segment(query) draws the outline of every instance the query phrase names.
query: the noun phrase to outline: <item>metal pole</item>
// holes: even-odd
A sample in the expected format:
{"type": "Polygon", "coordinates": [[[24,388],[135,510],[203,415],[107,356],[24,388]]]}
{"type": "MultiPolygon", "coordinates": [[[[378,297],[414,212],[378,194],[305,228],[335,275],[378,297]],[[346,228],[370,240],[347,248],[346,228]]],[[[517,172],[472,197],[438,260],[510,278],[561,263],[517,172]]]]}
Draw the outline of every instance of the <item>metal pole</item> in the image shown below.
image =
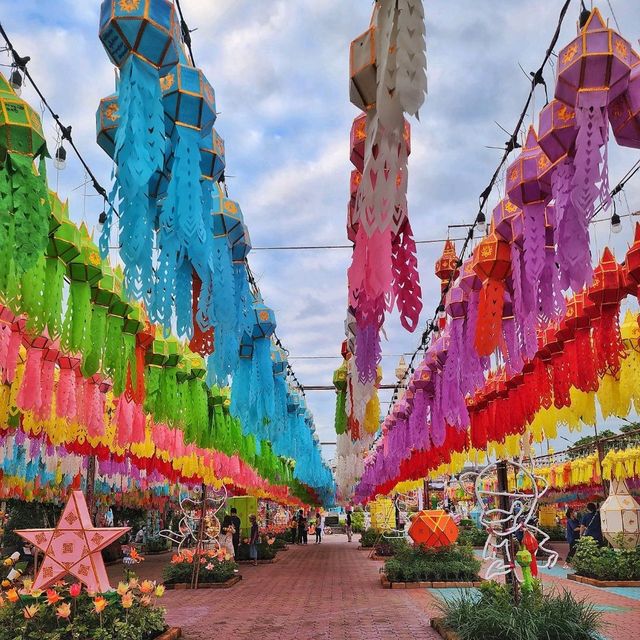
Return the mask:
{"type": "MultiPolygon", "coordinates": [[[[508,469],[506,461],[503,460],[496,463],[498,491],[499,493],[499,508],[506,513],[510,513],[511,503],[508,493],[508,469]]],[[[506,548],[502,547],[503,555],[503,560],[506,566],[515,566],[515,547],[513,534],[508,536],[509,552],[512,558],[509,560],[506,548]]],[[[505,575],[505,580],[507,584],[511,586],[514,600],[517,603],[519,599],[518,594],[518,581],[512,570],[505,575]]]]}
{"type": "Polygon", "coordinates": [[[203,481],[201,489],[202,500],[201,503],[200,518],[197,543],[196,544],[196,551],[192,576],[191,588],[194,589],[198,588],[200,565],[200,556],[203,543],[206,500],[206,486],[203,481]]]}

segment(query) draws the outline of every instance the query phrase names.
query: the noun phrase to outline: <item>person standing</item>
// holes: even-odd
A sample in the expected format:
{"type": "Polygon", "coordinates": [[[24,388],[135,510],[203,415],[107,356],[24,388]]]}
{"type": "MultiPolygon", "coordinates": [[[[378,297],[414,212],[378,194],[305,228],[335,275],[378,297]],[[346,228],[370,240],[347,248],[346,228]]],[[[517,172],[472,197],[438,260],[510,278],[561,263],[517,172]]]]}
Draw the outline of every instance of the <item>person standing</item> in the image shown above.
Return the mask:
{"type": "Polygon", "coordinates": [[[234,559],[238,560],[238,550],[240,542],[241,525],[241,521],[237,514],[237,509],[234,507],[232,507],[230,513],[230,522],[234,528],[234,531],[232,535],[232,540],[234,552],[234,559]]]}
{"type": "Polygon", "coordinates": [[[580,523],[576,511],[569,506],[566,511],[566,538],[569,545],[569,551],[567,555],[564,567],[565,569],[569,569],[569,563],[575,552],[577,543],[580,536],[580,523]]]}
{"type": "Polygon", "coordinates": [[[599,546],[603,546],[603,538],[602,534],[600,513],[594,502],[587,503],[587,512],[582,518],[580,525],[580,534],[582,537],[587,536],[591,537],[597,542],[599,546]]]}
{"type": "Polygon", "coordinates": [[[351,510],[349,509],[347,510],[346,519],[346,534],[348,539],[348,543],[352,541],[352,521],[351,510]]]}
{"type": "Polygon", "coordinates": [[[324,526],[324,517],[318,509],[316,514],[315,525],[315,543],[317,544],[321,543],[322,539],[322,533],[324,526]]]}
{"type": "Polygon", "coordinates": [[[298,536],[297,534],[299,544],[307,544],[307,520],[302,509],[300,509],[298,513],[298,519],[297,517],[298,527],[298,536]]]}
{"type": "Polygon", "coordinates": [[[297,518],[294,514],[292,517],[291,515],[290,527],[292,542],[295,545],[297,542],[297,526],[298,528],[297,518]]]}
{"type": "Polygon", "coordinates": [[[254,566],[258,564],[257,560],[258,556],[258,552],[257,548],[259,536],[259,531],[256,516],[252,514],[250,517],[251,528],[250,529],[250,538],[249,542],[250,546],[249,554],[250,558],[253,562],[254,566]]]}

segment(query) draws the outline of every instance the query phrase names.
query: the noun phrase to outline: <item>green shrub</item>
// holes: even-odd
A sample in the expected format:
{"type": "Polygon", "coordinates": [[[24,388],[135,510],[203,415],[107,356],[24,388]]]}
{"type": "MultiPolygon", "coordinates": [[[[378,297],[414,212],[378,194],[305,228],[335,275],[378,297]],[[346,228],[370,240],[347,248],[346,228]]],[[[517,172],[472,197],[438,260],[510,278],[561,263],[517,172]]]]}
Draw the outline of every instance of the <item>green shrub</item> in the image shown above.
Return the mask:
{"type": "Polygon", "coordinates": [[[405,549],[409,545],[405,538],[385,538],[383,535],[375,545],[375,554],[381,557],[390,557],[395,555],[405,549]]]}
{"type": "Polygon", "coordinates": [[[538,527],[543,531],[549,536],[551,541],[566,541],[566,529],[561,525],[556,525],[549,527],[538,527]]]}
{"type": "MultiPolygon", "coordinates": [[[[273,559],[276,555],[277,551],[274,547],[274,545],[269,545],[265,543],[257,543],[258,560],[266,560],[273,559]]],[[[249,560],[250,545],[242,543],[238,546],[237,560],[249,560]]]]}
{"type": "Polygon", "coordinates": [[[545,594],[539,589],[530,594],[522,594],[519,604],[515,605],[508,589],[504,586],[493,582],[482,584],[479,597],[475,592],[464,592],[449,598],[440,605],[445,625],[458,634],[461,640],[477,640],[481,638],[496,640],[597,640],[603,626],[602,613],[596,610],[592,604],[582,600],[576,600],[570,592],[566,591],[559,595],[555,593],[545,594]]]}
{"type": "Polygon", "coordinates": [[[145,552],[162,552],[171,549],[172,544],[170,540],[161,536],[149,537],[146,542],[143,546],[145,552]]]}
{"type": "Polygon", "coordinates": [[[363,531],[361,535],[360,541],[360,545],[364,548],[369,548],[373,547],[380,537],[380,532],[372,528],[370,528],[363,531]]]}
{"type": "Polygon", "coordinates": [[[22,551],[22,546],[26,544],[24,540],[13,531],[19,529],[41,528],[46,526],[53,527],[57,521],[61,512],[61,508],[55,505],[33,502],[26,502],[19,500],[10,500],[8,503],[8,517],[2,540],[2,545],[7,549],[11,549],[16,548],[22,551]]]}
{"type": "Polygon", "coordinates": [[[576,574],[586,577],[602,580],[622,581],[627,580],[640,580],[640,546],[632,549],[614,549],[607,547],[599,547],[597,543],[593,538],[587,536],[581,538],[578,542],[572,565],[576,574]]]}
{"type": "Polygon", "coordinates": [[[385,572],[389,580],[393,582],[438,581],[471,581],[478,580],[478,573],[481,567],[481,563],[475,556],[470,548],[456,545],[440,548],[430,548],[417,545],[407,545],[403,548],[398,549],[394,557],[385,562],[385,572]]]}
{"type": "Polygon", "coordinates": [[[484,546],[488,535],[486,530],[478,528],[472,522],[470,526],[460,527],[457,542],[459,545],[478,546],[484,546]]]}
{"type": "Polygon", "coordinates": [[[352,531],[355,533],[361,533],[364,529],[364,524],[365,520],[363,512],[354,512],[351,514],[352,522],[352,531]]]}

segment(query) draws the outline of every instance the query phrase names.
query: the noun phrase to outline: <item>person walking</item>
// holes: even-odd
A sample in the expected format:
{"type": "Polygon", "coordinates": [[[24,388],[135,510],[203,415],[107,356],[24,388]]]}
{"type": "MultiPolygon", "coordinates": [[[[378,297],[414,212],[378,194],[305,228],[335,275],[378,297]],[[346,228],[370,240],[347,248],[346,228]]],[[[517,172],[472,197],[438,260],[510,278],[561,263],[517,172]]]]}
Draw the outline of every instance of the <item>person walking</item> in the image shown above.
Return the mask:
{"type": "Polygon", "coordinates": [[[250,529],[250,538],[249,542],[250,546],[249,554],[250,558],[253,562],[255,567],[258,563],[257,561],[258,557],[258,552],[257,548],[259,536],[259,531],[256,516],[252,514],[250,517],[251,528],[250,529]]]}
{"type": "Polygon", "coordinates": [[[602,534],[600,513],[594,502],[587,503],[587,512],[582,518],[580,525],[580,536],[584,537],[587,536],[592,537],[597,542],[599,546],[603,546],[603,538],[602,534]]]}
{"type": "Polygon", "coordinates": [[[576,511],[569,506],[566,511],[566,538],[569,545],[569,549],[564,566],[565,570],[569,568],[569,563],[575,552],[577,543],[580,537],[580,523],[576,511]]]}
{"type": "Polygon", "coordinates": [[[318,509],[316,514],[315,525],[315,543],[317,544],[321,543],[322,539],[322,533],[324,526],[324,517],[318,509]]]}
{"type": "Polygon", "coordinates": [[[346,533],[348,541],[349,542],[353,541],[352,540],[352,520],[351,511],[352,510],[348,509],[346,515],[346,533]]]}

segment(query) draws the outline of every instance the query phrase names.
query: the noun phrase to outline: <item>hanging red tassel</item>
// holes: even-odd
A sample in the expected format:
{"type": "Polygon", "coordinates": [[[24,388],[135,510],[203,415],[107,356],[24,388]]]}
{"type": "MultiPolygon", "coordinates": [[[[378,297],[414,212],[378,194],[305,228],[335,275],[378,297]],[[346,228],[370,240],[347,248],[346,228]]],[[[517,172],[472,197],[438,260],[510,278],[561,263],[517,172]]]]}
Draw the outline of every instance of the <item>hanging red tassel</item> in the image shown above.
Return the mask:
{"type": "Polygon", "coordinates": [[[203,332],[196,319],[199,300],[202,287],[202,282],[195,272],[193,272],[192,297],[193,329],[193,336],[189,343],[189,347],[193,352],[198,353],[203,356],[211,355],[214,351],[214,329],[211,327],[203,332]]]}

